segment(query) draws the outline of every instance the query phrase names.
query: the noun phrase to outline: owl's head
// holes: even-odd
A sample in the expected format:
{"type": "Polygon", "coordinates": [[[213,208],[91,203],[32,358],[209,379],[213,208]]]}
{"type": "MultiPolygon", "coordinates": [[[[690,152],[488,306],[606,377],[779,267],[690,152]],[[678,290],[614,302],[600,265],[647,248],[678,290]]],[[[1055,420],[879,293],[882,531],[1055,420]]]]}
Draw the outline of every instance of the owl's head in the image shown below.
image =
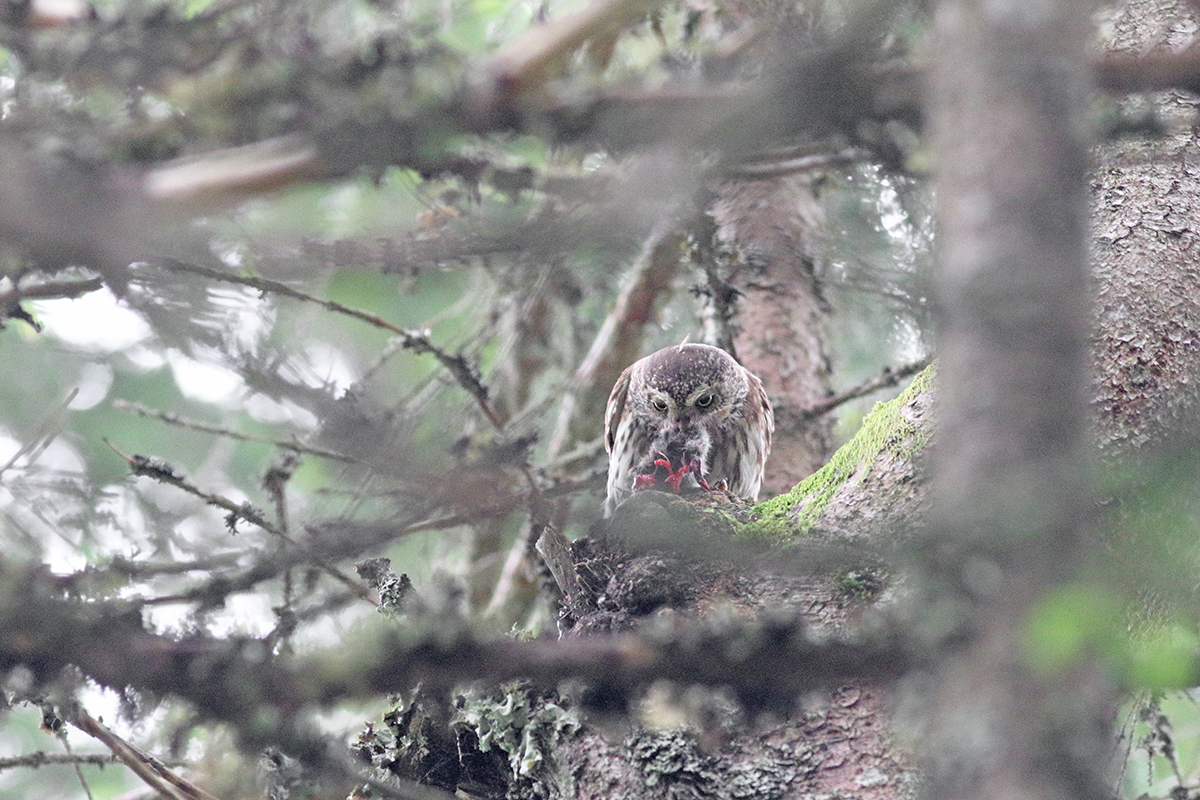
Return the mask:
{"type": "Polygon", "coordinates": [[[642,406],[638,411],[652,418],[656,417],[683,426],[723,420],[744,401],[747,390],[746,382],[741,376],[742,369],[733,358],[721,349],[703,344],[686,344],[663,349],[646,358],[634,378],[637,385],[631,387],[630,397],[642,406]]]}

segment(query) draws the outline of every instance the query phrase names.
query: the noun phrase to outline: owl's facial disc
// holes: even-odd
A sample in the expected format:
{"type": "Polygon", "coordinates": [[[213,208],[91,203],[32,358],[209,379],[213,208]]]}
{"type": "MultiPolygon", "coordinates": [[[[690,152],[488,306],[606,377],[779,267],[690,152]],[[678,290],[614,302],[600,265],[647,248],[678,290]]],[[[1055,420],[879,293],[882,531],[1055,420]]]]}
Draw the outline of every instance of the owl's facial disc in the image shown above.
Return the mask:
{"type": "Polygon", "coordinates": [[[689,418],[714,411],[721,406],[721,396],[716,385],[705,384],[696,388],[683,386],[664,389],[649,386],[651,408],[660,414],[669,414],[676,418],[689,418]]]}

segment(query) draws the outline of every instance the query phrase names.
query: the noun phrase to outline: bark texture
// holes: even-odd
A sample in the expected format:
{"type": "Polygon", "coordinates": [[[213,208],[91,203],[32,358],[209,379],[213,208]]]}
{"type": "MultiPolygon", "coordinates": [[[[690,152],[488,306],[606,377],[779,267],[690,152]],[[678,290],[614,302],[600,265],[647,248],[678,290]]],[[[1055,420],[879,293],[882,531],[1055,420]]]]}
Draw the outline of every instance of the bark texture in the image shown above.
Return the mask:
{"type": "MultiPolygon", "coordinates": [[[[1194,441],[1200,409],[1200,360],[1195,356],[1200,337],[1200,272],[1193,266],[1200,262],[1200,234],[1194,216],[1200,205],[1200,181],[1194,155],[1196,140],[1194,95],[1172,91],[1123,101],[1126,113],[1154,113],[1169,129],[1162,138],[1113,141],[1098,148],[1093,187],[1096,220],[1094,250],[1098,290],[1094,346],[1095,374],[1094,415],[1101,445],[1113,456],[1180,442],[1179,436],[1194,441]]],[[[1110,39],[1102,44],[1111,54],[1149,56],[1166,51],[1177,52],[1195,44],[1198,27],[1195,5],[1157,0],[1133,0],[1109,12],[1110,39]]]]}
{"type": "Polygon", "coordinates": [[[829,361],[825,342],[825,320],[828,314],[814,270],[817,249],[814,239],[823,221],[816,197],[806,180],[792,178],[775,180],[728,183],[722,187],[712,211],[721,238],[737,244],[746,254],[745,264],[729,280],[742,297],[740,312],[736,321],[741,331],[735,338],[738,359],[761,378],[768,387],[776,416],[776,431],[761,495],[773,496],[789,490],[824,464],[830,455],[832,420],[826,415],[810,420],[801,413],[831,393],[829,361]]]}

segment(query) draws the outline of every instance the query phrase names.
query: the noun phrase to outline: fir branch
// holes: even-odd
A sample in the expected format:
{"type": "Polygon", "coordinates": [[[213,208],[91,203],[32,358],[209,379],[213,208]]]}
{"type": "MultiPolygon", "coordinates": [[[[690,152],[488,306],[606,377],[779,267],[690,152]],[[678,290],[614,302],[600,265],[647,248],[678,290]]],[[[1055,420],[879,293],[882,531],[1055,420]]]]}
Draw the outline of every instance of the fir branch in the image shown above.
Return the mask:
{"type": "Polygon", "coordinates": [[[154,791],[173,800],[217,800],[219,799],[178,775],[163,763],[128,742],[88,714],[83,708],[77,707],[64,713],[64,717],[75,727],[107,746],[116,759],[127,767],[154,791]]]}
{"type": "Polygon", "coordinates": [[[332,300],[322,299],[299,290],[283,282],[257,276],[237,275],[218,269],[167,259],[154,262],[169,271],[192,273],[213,280],[247,286],[262,292],[268,292],[304,302],[316,304],[333,312],[349,316],[398,336],[403,347],[419,354],[431,354],[475,401],[489,421],[499,430],[504,424],[489,401],[487,388],[480,379],[475,368],[460,354],[451,355],[431,342],[428,331],[408,330],[395,325],[374,314],[332,300]]]}
{"type": "Polygon", "coordinates": [[[158,482],[173,486],[202,500],[207,504],[227,510],[226,525],[234,533],[238,519],[250,523],[279,538],[306,556],[312,565],[322,570],[357,593],[362,599],[375,604],[369,590],[324,560],[309,548],[266,519],[265,513],[248,502],[238,503],[222,495],[204,491],[179,474],[172,465],[160,459],[135,454],[131,456],[123,454],[105,438],[104,443],[125,460],[134,475],[148,477],[158,482]]]}
{"type": "MultiPolygon", "coordinates": [[[[345,642],[293,663],[263,659],[261,641],[192,635],[184,639],[148,632],[126,603],[95,602],[84,605],[64,597],[42,573],[0,565],[0,628],[10,634],[0,641],[0,664],[32,664],[39,672],[73,664],[103,686],[130,686],[180,697],[197,704],[207,716],[226,721],[263,739],[261,704],[266,697],[275,708],[302,709],[421,686],[433,691],[473,679],[496,683],[520,677],[549,688],[568,677],[596,683],[608,698],[632,697],[647,684],[660,679],[731,688],[751,709],[778,709],[782,699],[856,679],[892,680],[914,667],[913,651],[892,632],[854,641],[810,634],[801,616],[781,613],[766,619],[732,618],[708,622],[675,618],[662,625],[646,625],[640,632],[581,639],[520,641],[480,637],[465,620],[441,616],[416,629],[380,625],[360,632],[352,649],[363,657],[347,658],[345,642]],[[138,658],[112,659],[111,652],[136,653],[138,658]],[[96,636],[104,637],[105,648],[95,648],[96,636]]],[[[295,719],[285,715],[267,738],[278,736],[281,748],[296,745],[295,719]]]]}
{"type": "Polygon", "coordinates": [[[303,444],[295,440],[283,440],[260,435],[247,433],[190,419],[175,413],[150,408],[138,402],[121,399],[115,399],[112,404],[115,409],[133,413],[144,418],[156,419],[166,424],[206,433],[210,433],[237,440],[267,444],[283,449],[349,463],[360,463],[352,456],[303,444]]]}

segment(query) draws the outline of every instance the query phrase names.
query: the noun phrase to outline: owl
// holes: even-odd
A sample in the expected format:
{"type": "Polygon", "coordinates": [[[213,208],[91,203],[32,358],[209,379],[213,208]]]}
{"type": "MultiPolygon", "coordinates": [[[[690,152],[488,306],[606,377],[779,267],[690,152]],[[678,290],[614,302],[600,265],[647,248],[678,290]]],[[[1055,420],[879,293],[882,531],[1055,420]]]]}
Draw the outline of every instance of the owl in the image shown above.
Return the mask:
{"type": "Polygon", "coordinates": [[[628,366],[619,377],[608,400],[605,419],[605,444],[609,461],[605,516],[611,516],[618,505],[635,491],[647,488],[664,488],[678,493],[682,488],[721,488],[746,499],[757,499],[774,428],[774,415],[761,381],[720,348],[699,344],[685,344],[662,349],[628,366]]]}

